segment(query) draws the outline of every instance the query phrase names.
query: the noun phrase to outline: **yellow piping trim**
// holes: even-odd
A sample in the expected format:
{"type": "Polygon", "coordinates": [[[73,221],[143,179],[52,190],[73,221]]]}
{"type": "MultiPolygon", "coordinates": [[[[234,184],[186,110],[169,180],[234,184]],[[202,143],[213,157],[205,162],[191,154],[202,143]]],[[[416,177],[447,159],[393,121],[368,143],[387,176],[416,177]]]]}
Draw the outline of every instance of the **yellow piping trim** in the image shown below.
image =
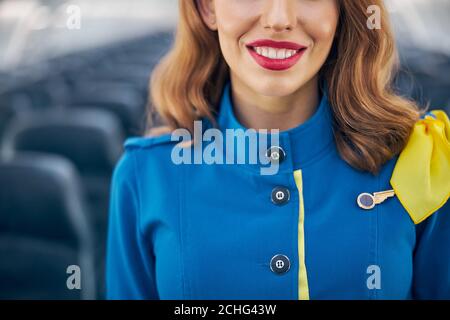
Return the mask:
{"type": "Polygon", "coordinates": [[[304,209],[303,188],[302,173],[301,169],[294,172],[294,178],[299,194],[299,209],[298,232],[298,255],[299,263],[298,286],[298,300],[309,300],[309,291],[307,273],[305,261],[305,249],[304,220],[305,216],[304,209]]]}

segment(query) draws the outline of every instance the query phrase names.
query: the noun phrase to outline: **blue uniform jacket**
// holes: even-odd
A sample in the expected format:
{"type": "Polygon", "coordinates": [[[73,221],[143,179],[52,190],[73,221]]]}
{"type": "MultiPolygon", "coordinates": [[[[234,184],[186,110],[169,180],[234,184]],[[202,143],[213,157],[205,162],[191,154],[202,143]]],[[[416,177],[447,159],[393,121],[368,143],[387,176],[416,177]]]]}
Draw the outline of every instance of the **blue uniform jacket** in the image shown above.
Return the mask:
{"type": "MultiPolygon", "coordinates": [[[[450,206],[448,202],[422,222],[415,224],[396,196],[387,199],[368,211],[357,205],[357,197],[364,192],[373,193],[392,189],[390,181],[398,156],[387,162],[377,176],[351,168],[339,155],[333,137],[331,108],[325,94],[314,115],[299,127],[280,133],[281,158],[278,174],[262,175],[258,164],[221,165],[193,164],[176,165],[171,159],[175,144],[170,135],[147,138],[130,138],[125,145],[126,151],[115,169],[112,186],[107,261],[107,299],[392,299],[450,299],[450,206]]],[[[244,129],[234,116],[229,84],[224,91],[217,120],[220,129],[244,129]]]]}

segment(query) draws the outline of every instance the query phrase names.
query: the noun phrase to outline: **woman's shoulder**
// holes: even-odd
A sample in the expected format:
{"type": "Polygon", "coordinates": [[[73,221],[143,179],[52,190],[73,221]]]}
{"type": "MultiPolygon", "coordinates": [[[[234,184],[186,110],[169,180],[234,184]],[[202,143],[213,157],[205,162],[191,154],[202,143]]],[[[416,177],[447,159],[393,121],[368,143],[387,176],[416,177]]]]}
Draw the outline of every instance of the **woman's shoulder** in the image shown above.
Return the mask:
{"type": "Polygon", "coordinates": [[[137,137],[133,137],[129,138],[125,141],[124,146],[125,151],[130,151],[138,149],[150,149],[155,147],[169,144],[173,142],[170,134],[161,134],[163,135],[151,136],[137,137]]]}
{"type": "Polygon", "coordinates": [[[137,176],[136,172],[143,172],[153,168],[160,168],[170,166],[172,162],[171,159],[171,155],[173,148],[178,142],[173,140],[170,133],[166,133],[164,134],[152,135],[137,137],[131,137],[126,140],[123,145],[123,153],[116,165],[114,171],[114,179],[129,179],[130,177],[137,176]]]}
{"type": "Polygon", "coordinates": [[[414,126],[409,139],[405,147],[396,160],[392,175],[390,182],[399,200],[414,222],[418,224],[426,219],[446,204],[449,198],[450,192],[450,122],[448,116],[444,110],[435,110],[425,114],[414,126]]]}
{"type": "Polygon", "coordinates": [[[174,142],[172,138],[173,134],[173,130],[166,126],[156,127],[152,128],[146,132],[143,136],[137,136],[128,138],[125,142],[124,145],[125,152],[130,151],[137,149],[150,149],[154,147],[166,145],[174,142]]]}

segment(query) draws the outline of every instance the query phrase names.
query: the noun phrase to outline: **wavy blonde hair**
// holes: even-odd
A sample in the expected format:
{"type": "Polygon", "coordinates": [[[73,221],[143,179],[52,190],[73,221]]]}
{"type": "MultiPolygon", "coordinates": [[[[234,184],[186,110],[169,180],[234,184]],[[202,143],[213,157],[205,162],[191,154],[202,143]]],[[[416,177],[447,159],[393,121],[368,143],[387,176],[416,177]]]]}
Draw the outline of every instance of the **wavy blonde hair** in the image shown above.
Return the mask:
{"type": "MultiPolygon", "coordinates": [[[[415,123],[427,110],[421,110],[414,102],[400,96],[394,92],[392,84],[393,76],[398,68],[398,57],[394,39],[389,23],[388,13],[382,0],[341,0],[339,4],[340,15],[336,38],[331,53],[320,72],[320,77],[326,81],[328,88],[328,95],[333,113],[333,126],[336,144],[342,158],[349,164],[356,169],[377,174],[383,164],[399,153],[405,147],[415,123]],[[382,29],[370,30],[367,26],[367,8],[372,5],[377,5],[381,10],[382,29]]],[[[179,22],[173,46],[166,56],[159,62],[152,75],[150,85],[152,107],[147,121],[150,128],[153,124],[154,111],[161,118],[165,126],[152,129],[148,133],[157,134],[179,128],[186,128],[192,132],[195,120],[205,117],[214,122],[224,85],[229,76],[229,69],[221,53],[217,32],[211,31],[204,23],[197,8],[196,0],[179,0],[179,22]]]]}

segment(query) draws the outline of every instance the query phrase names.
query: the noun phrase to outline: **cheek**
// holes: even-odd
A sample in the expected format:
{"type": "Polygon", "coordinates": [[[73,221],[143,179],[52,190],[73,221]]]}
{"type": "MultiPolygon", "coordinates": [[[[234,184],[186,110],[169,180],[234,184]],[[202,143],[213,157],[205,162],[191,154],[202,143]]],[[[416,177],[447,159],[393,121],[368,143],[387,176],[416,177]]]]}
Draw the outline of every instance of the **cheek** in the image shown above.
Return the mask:
{"type": "Polygon", "coordinates": [[[258,8],[254,7],[261,1],[247,0],[216,0],[216,16],[219,36],[223,50],[228,52],[238,49],[239,42],[246,33],[251,30],[258,18],[257,16],[258,8]]]}
{"type": "Polygon", "coordinates": [[[215,9],[217,20],[223,23],[228,22],[232,23],[236,21],[243,21],[249,17],[256,16],[258,11],[259,11],[260,5],[257,4],[262,1],[238,0],[215,0],[215,9]]]}
{"type": "Polygon", "coordinates": [[[336,25],[333,22],[324,20],[322,22],[318,23],[315,29],[315,38],[321,40],[332,40],[334,37],[336,29],[336,25]]]}
{"type": "Polygon", "coordinates": [[[307,10],[303,11],[302,18],[303,27],[307,34],[308,34],[312,41],[313,46],[329,46],[333,41],[335,34],[338,22],[338,9],[334,4],[330,3],[328,5],[320,6],[312,8],[308,11],[307,10]]]}

